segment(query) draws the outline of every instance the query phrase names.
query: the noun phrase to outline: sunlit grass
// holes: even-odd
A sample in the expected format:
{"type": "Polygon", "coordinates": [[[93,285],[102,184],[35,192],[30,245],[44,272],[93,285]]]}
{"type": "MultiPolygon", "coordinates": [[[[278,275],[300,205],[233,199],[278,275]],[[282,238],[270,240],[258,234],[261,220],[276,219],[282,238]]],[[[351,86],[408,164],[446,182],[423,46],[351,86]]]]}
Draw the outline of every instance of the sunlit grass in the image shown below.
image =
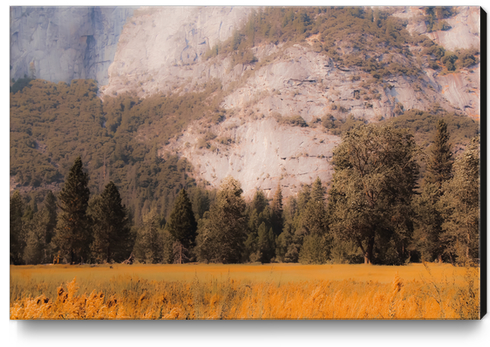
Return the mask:
{"type": "Polygon", "coordinates": [[[270,265],[119,265],[90,267],[86,266],[31,266],[11,267],[11,290],[10,309],[11,319],[477,319],[479,315],[479,268],[456,268],[449,265],[411,265],[402,267],[351,265],[328,265],[314,266],[275,264],[270,265]]]}

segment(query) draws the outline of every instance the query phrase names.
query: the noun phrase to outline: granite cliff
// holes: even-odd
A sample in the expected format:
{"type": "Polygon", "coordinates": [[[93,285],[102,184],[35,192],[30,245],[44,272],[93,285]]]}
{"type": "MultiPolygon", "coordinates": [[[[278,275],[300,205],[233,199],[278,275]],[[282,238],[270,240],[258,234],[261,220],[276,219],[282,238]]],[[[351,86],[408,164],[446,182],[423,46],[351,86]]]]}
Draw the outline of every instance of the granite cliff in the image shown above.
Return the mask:
{"type": "Polygon", "coordinates": [[[69,83],[74,79],[96,79],[102,86],[108,82],[108,68],[113,61],[119,40],[119,36],[128,17],[132,16],[133,8],[127,7],[22,7],[12,6],[10,10],[10,78],[17,79],[25,76],[57,82],[61,81],[69,83]]]}
{"type": "MultiPolygon", "coordinates": [[[[184,132],[167,143],[159,143],[159,154],[176,153],[192,162],[197,178],[206,180],[217,188],[224,177],[231,175],[240,180],[247,197],[251,197],[258,187],[271,194],[280,183],[285,196],[296,193],[302,183],[310,183],[318,176],[325,182],[331,178],[332,168],[329,159],[340,137],[327,132],[318,123],[318,119],[329,113],[337,119],[345,119],[349,115],[372,122],[394,117],[402,111],[411,109],[428,110],[436,105],[446,110],[479,119],[480,113],[480,63],[449,73],[443,73],[422,62],[419,75],[396,74],[373,84],[371,74],[356,66],[340,66],[331,58],[315,48],[323,38],[313,35],[293,45],[279,42],[256,45],[252,50],[255,60],[251,63],[234,63],[229,55],[218,55],[209,59],[204,57],[210,49],[227,40],[240,28],[244,26],[254,9],[247,7],[219,7],[63,8],[35,8],[13,7],[11,11],[11,77],[33,76],[53,81],[69,82],[76,78],[93,78],[98,80],[102,99],[128,93],[144,98],[157,94],[181,94],[202,90],[208,83],[218,80],[221,85],[222,100],[220,106],[227,111],[226,120],[209,128],[201,121],[195,121],[184,132]],[[299,115],[308,123],[309,127],[295,127],[282,123],[281,118],[299,115]],[[200,147],[199,140],[206,131],[214,135],[212,150],[200,147]],[[220,138],[231,139],[228,143],[218,142],[220,138]]],[[[480,9],[476,7],[458,7],[443,30],[428,30],[423,8],[418,7],[397,7],[392,15],[402,19],[407,30],[414,35],[425,34],[433,41],[449,50],[480,47],[480,9]]],[[[402,66],[409,63],[407,56],[418,52],[418,46],[406,44],[407,55],[384,53],[377,60],[392,59],[402,66]]],[[[355,52],[356,47],[338,46],[344,51],[355,52]]]]}

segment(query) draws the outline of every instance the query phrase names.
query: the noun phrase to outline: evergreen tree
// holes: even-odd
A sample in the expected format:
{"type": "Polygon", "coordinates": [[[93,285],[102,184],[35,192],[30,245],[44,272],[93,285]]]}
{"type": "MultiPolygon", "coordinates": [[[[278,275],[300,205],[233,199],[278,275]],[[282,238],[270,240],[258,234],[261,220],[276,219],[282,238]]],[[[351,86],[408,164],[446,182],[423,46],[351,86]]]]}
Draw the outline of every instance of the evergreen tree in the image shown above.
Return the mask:
{"type": "Polygon", "coordinates": [[[422,190],[420,195],[415,196],[413,202],[413,207],[416,217],[414,221],[415,223],[414,237],[416,248],[421,254],[422,260],[427,261],[432,261],[437,259],[441,262],[444,249],[444,244],[441,238],[443,218],[437,207],[441,194],[441,189],[434,183],[430,183],[426,182],[422,190]]]}
{"type": "Polygon", "coordinates": [[[415,143],[412,135],[405,130],[395,129],[391,126],[379,127],[375,125],[357,126],[344,135],[341,143],[334,152],[334,173],[329,203],[330,215],[332,219],[331,226],[338,239],[356,241],[364,256],[365,264],[373,263],[376,240],[383,239],[384,243],[388,240],[397,240],[396,249],[400,262],[408,258],[407,243],[412,236],[411,203],[418,173],[418,165],[415,160],[415,143]]]}
{"type": "Polygon", "coordinates": [[[273,213],[265,196],[261,190],[257,190],[251,203],[247,206],[246,213],[248,224],[247,237],[244,246],[243,259],[253,262],[269,262],[274,256],[275,250],[270,248],[274,243],[275,237],[270,238],[268,234],[272,227],[273,219],[273,213]]]}
{"type": "Polygon", "coordinates": [[[314,201],[320,202],[324,202],[325,198],[325,189],[322,185],[322,183],[319,177],[318,177],[312,185],[311,192],[311,199],[314,201]]]}
{"type": "Polygon", "coordinates": [[[270,263],[274,256],[275,248],[275,240],[272,228],[268,228],[264,222],[258,227],[257,238],[257,249],[260,256],[258,260],[263,263],[270,263]]]}
{"type": "Polygon", "coordinates": [[[423,259],[428,260],[438,259],[442,263],[442,257],[446,246],[441,238],[443,218],[436,206],[443,192],[442,185],[452,177],[452,171],[453,161],[449,136],[447,129],[447,125],[442,119],[437,122],[437,129],[433,139],[433,143],[429,150],[425,178],[421,195],[415,198],[414,205],[415,211],[417,216],[415,225],[415,229],[417,244],[417,248],[421,251],[423,259]]]}
{"type": "Polygon", "coordinates": [[[91,245],[92,256],[98,263],[115,261],[120,262],[128,258],[132,247],[128,214],[126,209],[122,202],[118,189],[111,180],[106,186],[101,195],[93,200],[90,205],[89,212],[93,222],[93,241],[91,245]]]}
{"type": "Polygon", "coordinates": [[[253,209],[259,214],[263,212],[265,208],[269,206],[269,204],[262,190],[257,190],[252,201],[251,205],[251,209],[253,209]]]}
{"type": "Polygon", "coordinates": [[[148,264],[154,264],[162,262],[164,254],[163,246],[165,245],[164,240],[162,240],[162,233],[160,220],[156,213],[155,208],[143,217],[143,226],[138,230],[133,251],[136,260],[148,264]]]}
{"type": "Polygon", "coordinates": [[[454,261],[461,262],[472,262],[479,259],[479,253],[480,205],[480,149],[479,138],[475,138],[455,162],[454,177],[443,184],[443,189],[444,193],[439,201],[438,206],[444,219],[442,226],[443,232],[442,239],[448,246],[446,251],[454,261]]]}
{"type": "Polygon", "coordinates": [[[10,262],[17,265],[22,264],[22,257],[24,250],[26,241],[25,238],[22,217],[24,213],[24,205],[20,193],[17,191],[15,191],[10,199],[10,262]]]}
{"type": "Polygon", "coordinates": [[[245,206],[245,202],[241,196],[242,190],[239,182],[231,177],[227,177],[224,181],[221,186],[215,202],[208,213],[206,212],[198,230],[198,247],[197,251],[199,260],[203,261],[219,263],[237,263],[241,261],[246,235],[247,225],[246,218],[244,214],[245,206]]]}
{"type": "Polygon", "coordinates": [[[49,190],[45,198],[44,203],[44,207],[47,211],[48,212],[49,220],[47,225],[46,236],[46,243],[48,244],[50,243],[55,231],[57,220],[57,213],[56,198],[52,192],[53,191],[49,190]]]}
{"type": "Polygon", "coordinates": [[[175,201],[173,209],[166,225],[167,229],[178,243],[176,246],[177,250],[178,259],[180,259],[179,263],[181,263],[182,256],[188,259],[188,255],[182,253],[187,253],[194,246],[196,235],[197,225],[192,208],[192,206],[185,189],[181,189],[175,201]]]}
{"type": "Polygon", "coordinates": [[[43,208],[47,210],[48,216],[48,221],[46,226],[45,245],[46,245],[45,252],[46,252],[44,261],[48,262],[53,260],[53,251],[54,245],[52,244],[52,240],[54,236],[57,223],[57,211],[56,198],[50,189],[44,200],[44,206],[43,208]]]}
{"type": "Polygon", "coordinates": [[[276,236],[280,235],[283,229],[283,200],[281,188],[279,183],[276,192],[272,201],[271,210],[272,208],[272,227],[273,231],[276,236]]]}
{"type": "Polygon", "coordinates": [[[49,211],[44,207],[42,210],[34,214],[33,219],[27,225],[27,239],[26,246],[24,250],[23,259],[26,264],[40,264],[52,259],[47,258],[46,234],[50,220],[49,219],[49,211]]]}
{"type": "Polygon", "coordinates": [[[194,213],[197,219],[201,219],[206,211],[210,211],[209,210],[211,203],[214,198],[215,191],[209,191],[202,187],[195,187],[189,190],[189,195],[193,197],[189,199],[191,200],[194,213]]]}
{"type": "Polygon", "coordinates": [[[321,180],[318,177],[312,185],[310,192],[310,198],[305,207],[298,216],[298,229],[296,233],[302,237],[301,246],[298,260],[302,263],[313,263],[317,264],[326,263],[330,250],[330,245],[328,231],[328,224],[326,208],[324,200],[325,190],[322,186],[321,180]]]}
{"type": "Polygon", "coordinates": [[[82,160],[78,157],[71,168],[67,178],[58,198],[61,211],[59,215],[54,242],[62,257],[65,257],[71,263],[77,263],[88,259],[91,240],[90,228],[91,224],[87,211],[90,192],[88,186],[88,174],[83,171],[82,160]]]}
{"type": "Polygon", "coordinates": [[[323,264],[327,262],[328,258],[327,251],[328,247],[327,242],[325,236],[323,236],[312,234],[314,235],[307,235],[304,239],[299,255],[299,262],[303,264],[323,264]]]}
{"type": "Polygon", "coordinates": [[[425,177],[425,182],[435,184],[440,189],[443,183],[451,178],[452,174],[453,156],[452,158],[451,146],[449,142],[449,134],[447,130],[447,125],[443,119],[440,119],[437,124],[437,130],[433,140],[433,144],[430,148],[427,163],[425,177]]]}

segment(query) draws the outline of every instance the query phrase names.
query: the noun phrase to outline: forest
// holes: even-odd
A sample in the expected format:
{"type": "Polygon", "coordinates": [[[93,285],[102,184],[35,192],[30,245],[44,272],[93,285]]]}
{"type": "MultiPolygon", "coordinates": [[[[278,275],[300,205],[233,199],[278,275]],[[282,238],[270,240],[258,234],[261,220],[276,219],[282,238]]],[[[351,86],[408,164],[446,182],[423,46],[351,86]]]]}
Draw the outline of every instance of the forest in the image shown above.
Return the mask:
{"type": "Polygon", "coordinates": [[[49,190],[39,211],[34,199],[29,205],[17,190],[10,199],[10,258],[12,264],[67,263],[103,263],[122,262],[128,258],[145,264],[198,262],[207,263],[243,263],[298,262],[304,264],[345,263],[386,264],[402,264],[421,261],[436,261],[457,264],[479,263],[479,225],[480,207],[479,138],[475,137],[462,153],[454,159],[446,123],[441,119],[437,124],[432,143],[425,152],[425,176],[420,180],[420,153],[411,133],[406,129],[397,129],[391,125],[358,125],[343,134],[343,141],[334,152],[334,175],[329,190],[318,178],[310,185],[305,185],[297,196],[284,202],[279,184],[271,202],[259,189],[250,203],[244,200],[239,182],[231,177],[226,178],[218,191],[195,188],[192,202],[185,188],[180,189],[167,219],[154,208],[144,215],[142,224],[135,225],[123,203],[117,187],[111,180],[99,195],[90,194],[89,177],[79,156],[74,162],[57,197],[49,190]]]}
{"type": "MultiPolygon", "coordinates": [[[[143,99],[129,94],[99,98],[97,82],[93,80],[73,80],[70,84],[50,82],[27,77],[11,82],[10,103],[10,178],[16,189],[10,197],[10,260],[12,264],[122,262],[132,255],[138,263],[162,263],[209,262],[213,263],[298,262],[306,264],[342,263],[402,264],[424,260],[456,263],[479,262],[479,124],[472,119],[448,112],[435,103],[427,110],[406,110],[400,103],[395,109],[396,117],[369,124],[350,115],[338,120],[328,113],[318,120],[325,132],[343,137],[333,156],[334,176],[331,182],[316,181],[302,187],[298,195],[283,200],[279,182],[271,201],[258,189],[252,201],[244,200],[239,182],[229,177],[219,189],[211,189],[208,183],[195,181],[191,163],[173,153],[161,151],[162,145],[179,136],[191,122],[199,121],[202,131],[201,148],[213,149],[213,141],[229,144],[233,139],[217,137],[207,129],[233,115],[220,106],[225,93],[219,80],[210,81],[197,91],[184,94],[155,95],[143,99]]],[[[404,21],[378,9],[344,8],[287,8],[273,7],[254,12],[242,29],[235,31],[230,39],[210,48],[204,58],[230,55],[234,64],[265,64],[254,57],[252,49],[260,44],[293,44],[313,40],[315,51],[328,56],[339,66],[359,68],[373,76],[365,85],[383,83],[384,77],[400,75],[417,76],[423,68],[431,68],[442,74],[474,65],[479,61],[477,49],[447,51],[424,35],[410,35],[404,21]]],[[[446,19],[456,15],[450,7],[427,7],[423,19],[430,30],[447,30],[446,19]]],[[[306,127],[311,126],[299,115],[277,119],[283,125],[306,127]]]]}

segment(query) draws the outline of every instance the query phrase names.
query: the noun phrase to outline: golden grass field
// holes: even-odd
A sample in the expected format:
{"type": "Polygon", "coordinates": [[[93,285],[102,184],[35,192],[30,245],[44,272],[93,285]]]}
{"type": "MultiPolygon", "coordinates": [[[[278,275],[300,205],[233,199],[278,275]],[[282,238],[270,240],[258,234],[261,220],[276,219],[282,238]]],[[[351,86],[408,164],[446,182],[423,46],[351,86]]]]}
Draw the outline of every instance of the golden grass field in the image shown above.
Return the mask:
{"type": "Polygon", "coordinates": [[[479,319],[480,292],[479,283],[479,268],[454,267],[446,264],[413,264],[405,266],[271,264],[266,265],[115,265],[82,266],[59,265],[37,266],[10,266],[10,319],[17,319],[479,319]]]}

